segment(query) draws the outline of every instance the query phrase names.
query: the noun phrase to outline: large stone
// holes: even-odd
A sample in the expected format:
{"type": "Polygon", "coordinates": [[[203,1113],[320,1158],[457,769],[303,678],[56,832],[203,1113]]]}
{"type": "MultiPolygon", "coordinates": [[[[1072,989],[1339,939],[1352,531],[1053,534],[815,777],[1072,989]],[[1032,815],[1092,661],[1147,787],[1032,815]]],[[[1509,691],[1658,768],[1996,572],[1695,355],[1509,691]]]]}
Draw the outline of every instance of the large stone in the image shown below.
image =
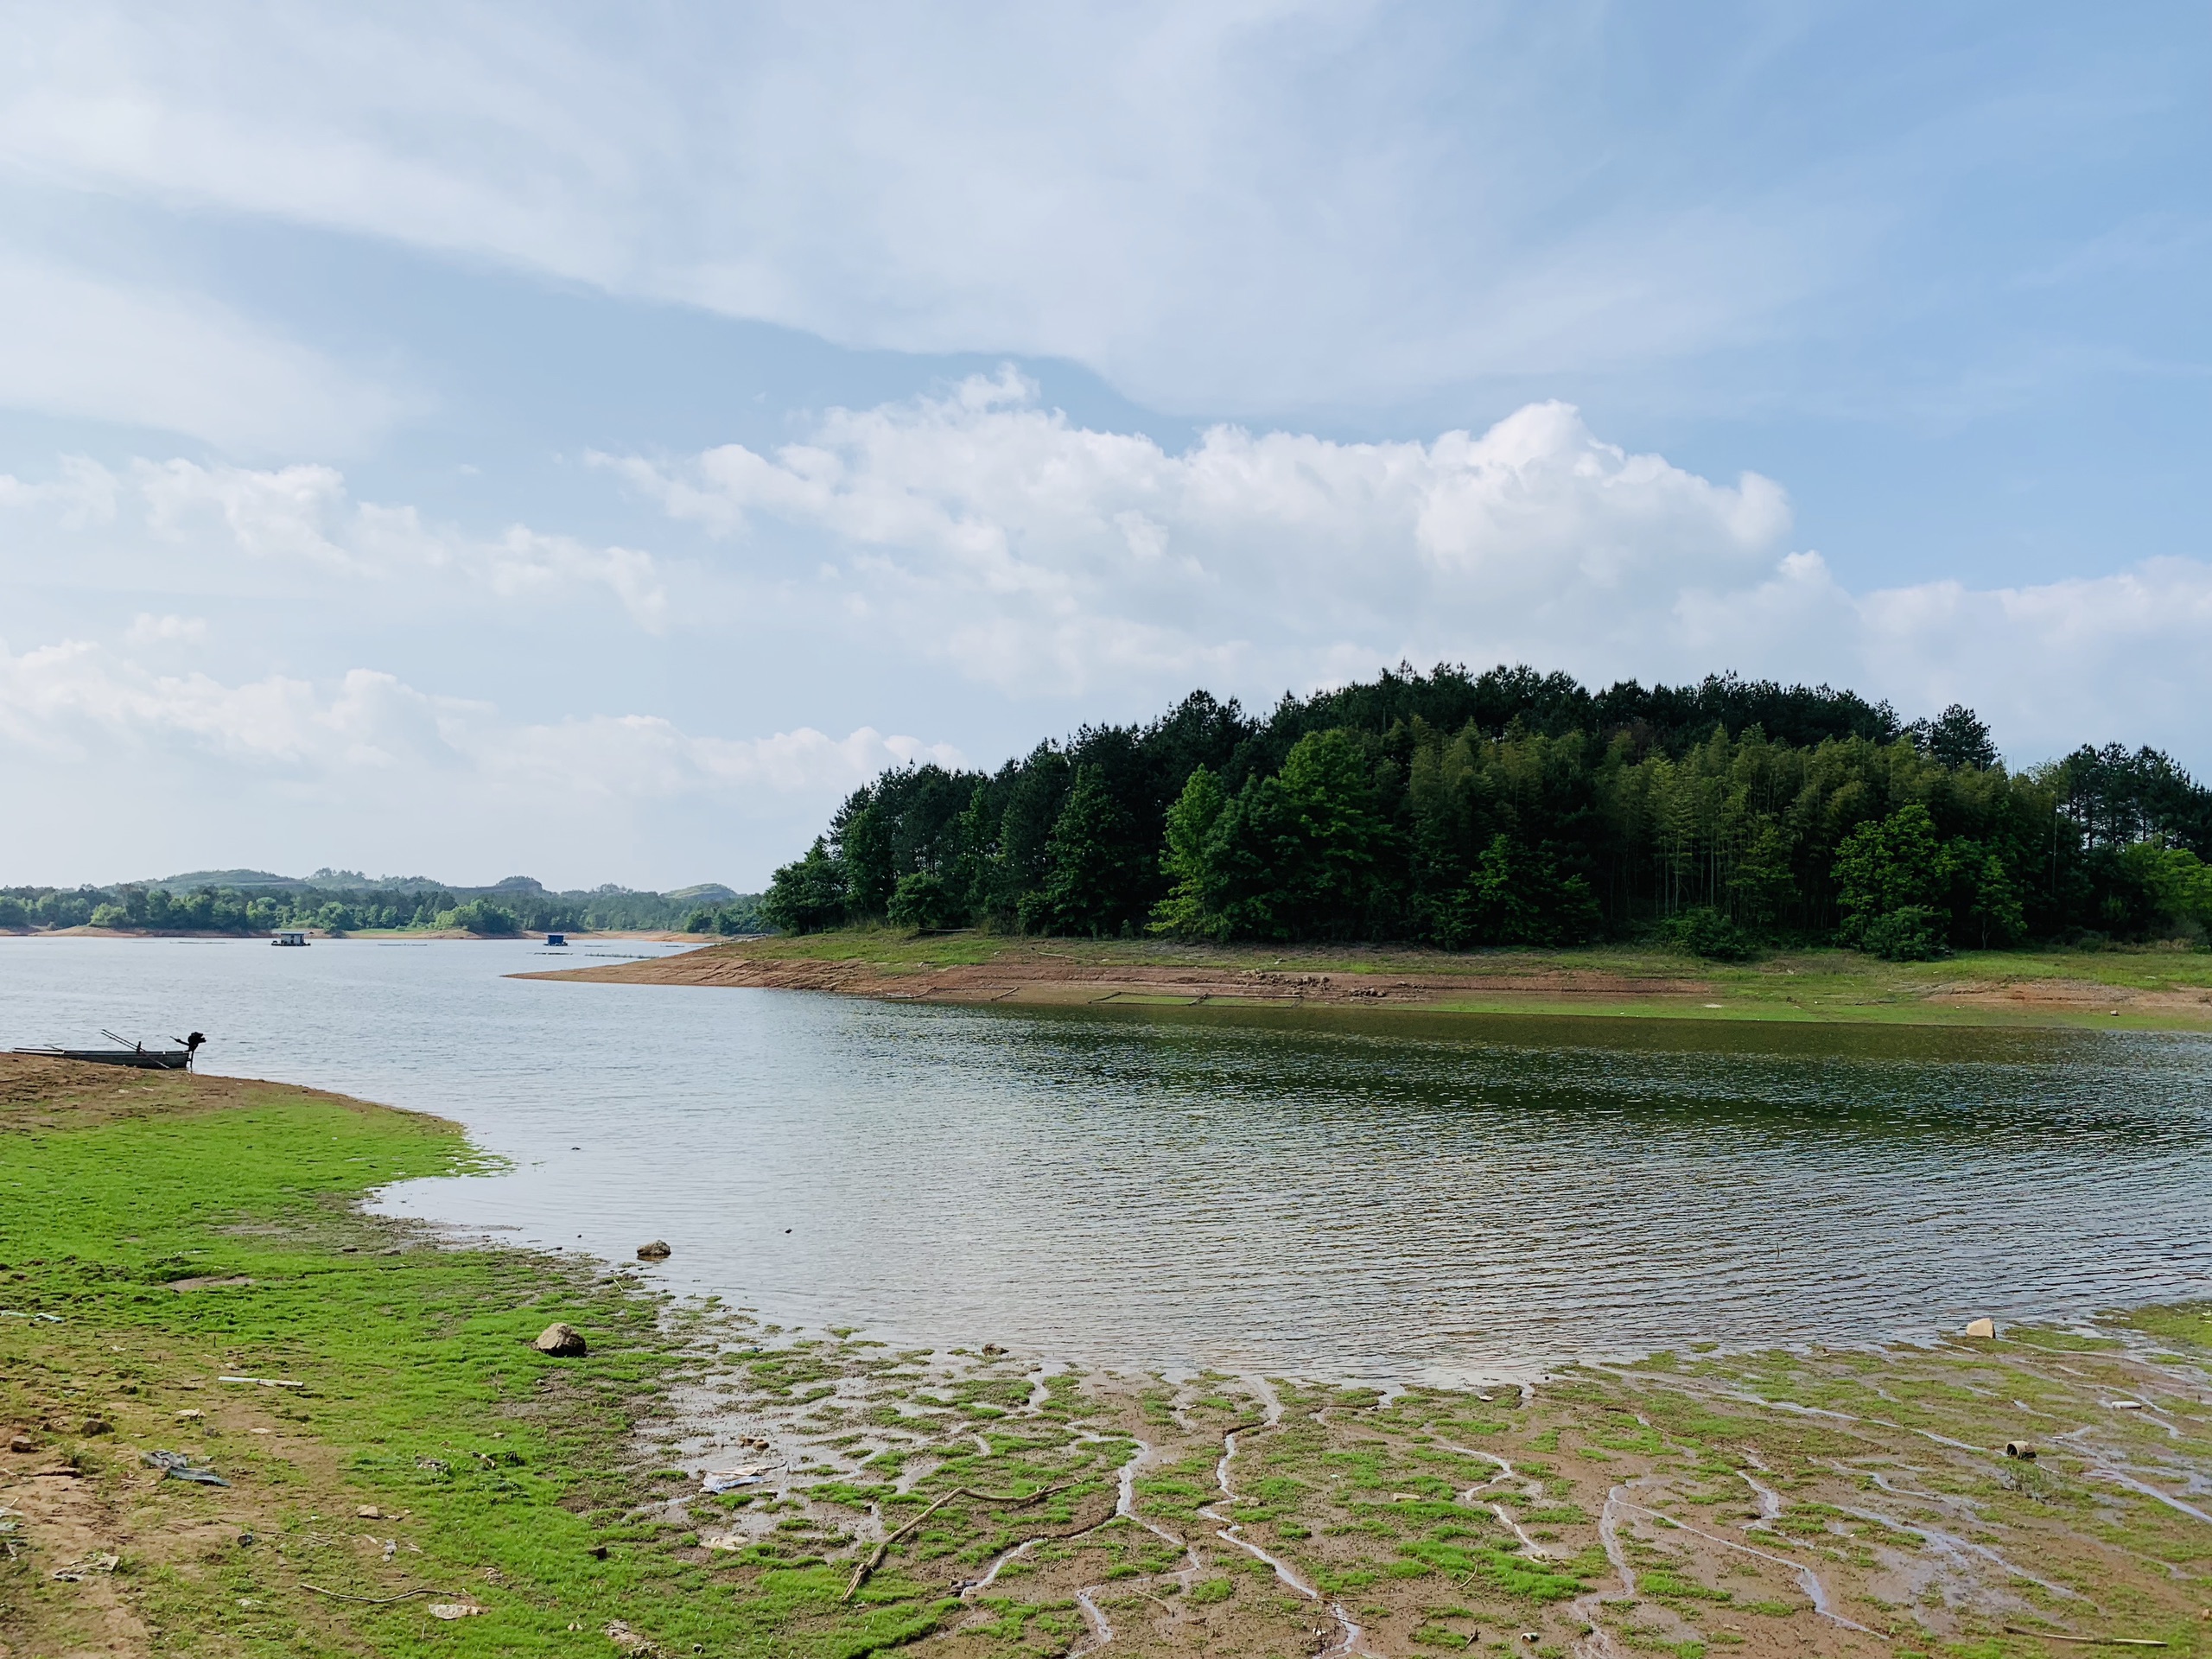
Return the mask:
{"type": "Polygon", "coordinates": [[[1994,1319],[1984,1316],[1967,1323],[1963,1334],[1969,1338],[1995,1339],[1997,1333],[1994,1319]]]}
{"type": "Polygon", "coordinates": [[[657,1240],[638,1247],[636,1253],[637,1258],[643,1261],[664,1261],[672,1255],[672,1249],[666,1242],[657,1240]]]}
{"type": "Polygon", "coordinates": [[[548,1326],[535,1340],[533,1346],[539,1351],[551,1356],[567,1357],[582,1356],[588,1352],[588,1345],[582,1335],[569,1324],[557,1322],[548,1326]]]}

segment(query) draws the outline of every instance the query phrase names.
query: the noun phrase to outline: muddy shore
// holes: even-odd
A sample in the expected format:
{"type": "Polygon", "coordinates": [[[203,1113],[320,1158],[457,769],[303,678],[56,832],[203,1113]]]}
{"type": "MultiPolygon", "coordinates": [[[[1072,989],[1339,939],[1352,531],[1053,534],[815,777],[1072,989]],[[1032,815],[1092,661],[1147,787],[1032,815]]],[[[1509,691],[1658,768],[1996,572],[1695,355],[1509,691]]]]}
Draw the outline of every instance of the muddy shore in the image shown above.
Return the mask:
{"type": "Polygon", "coordinates": [[[2145,1310],[2079,1328],[2013,1328],[1916,1347],[1675,1352],[1487,1388],[1347,1387],[1313,1378],[1113,1373],[995,1345],[899,1350],[853,1328],[782,1329],[742,1307],[662,1296],[655,1268],[471,1245],[358,1207],[380,1181],[474,1166],[454,1126],[310,1090],[0,1057],[0,1655],[212,1651],[644,1655],[848,1659],[906,1646],[942,1659],[1133,1656],[1241,1659],[1516,1651],[1554,1659],[1891,1655],[2008,1659],[2113,1637],[2212,1652],[2212,1319],[2203,1308],[2145,1310]],[[531,1338],[557,1319],[588,1338],[584,1355],[547,1355],[531,1338]]]}

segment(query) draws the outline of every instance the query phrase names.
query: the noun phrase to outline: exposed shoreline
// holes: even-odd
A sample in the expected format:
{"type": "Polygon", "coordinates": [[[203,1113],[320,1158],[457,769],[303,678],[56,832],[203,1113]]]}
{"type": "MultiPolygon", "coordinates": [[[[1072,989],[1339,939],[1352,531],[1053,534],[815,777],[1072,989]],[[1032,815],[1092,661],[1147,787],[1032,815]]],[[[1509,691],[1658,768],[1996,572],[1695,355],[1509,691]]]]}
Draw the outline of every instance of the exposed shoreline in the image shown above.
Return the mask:
{"type": "Polygon", "coordinates": [[[1785,953],[1745,967],[1706,963],[1656,950],[1505,951],[1465,954],[1355,947],[1230,948],[957,935],[915,937],[880,931],[731,941],[652,960],[527,973],[516,977],[613,983],[806,990],[905,1001],[1027,1007],[1203,1007],[1226,1010],[1307,1008],[1813,1022],[2212,1029],[2212,957],[2170,952],[1986,953],[1940,963],[1889,964],[1838,950],[1785,953]]]}
{"type": "Polygon", "coordinates": [[[447,1242],[359,1210],[363,1195],[396,1175],[467,1168],[474,1156],[450,1123],[307,1090],[0,1057],[0,1176],[10,1184],[0,1408],[28,1449],[0,1452],[0,1502],[10,1513],[0,1649],[151,1654],[188,1639],[369,1650],[645,1652],[826,1659],[911,1644],[947,1659],[1101,1652],[1234,1659],[1481,1649],[1591,1659],[1732,1647],[1751,1659],[1812,1655],[2042,1654],[2041,1636],[2128,1636],[2203,1652],[2201,1579],[2212,1567],[2212,1320],[2202,1309],[2145,1310],[2096,1325],[1904,1347],[1659,1355],[1635,1363],[1567,1367],[1535,1386],[1357,1388],[1206,1374],[1179,1380],[1074,1368],[993,1346],[896,1351],[854,1330],[785,1331],[736,1309],[660,1299],[650,1269],[447,1242]],[[548,1358],[528,1338],[556,1317],[588,1332],[587,1357],[548,1358]],[[178,1448],[229,1486],[164,1481],[144,1454],[178,1448]],[[193,1208],[200,1168],[230,1172],[222,1209],[193,1208]],[[2037,1459],[2007,1459],[2005,1440],[2035,1441],[2037,1459]],[[723,1494],[701,1490],[708,1470],[733,1471],[723,1494]]]}

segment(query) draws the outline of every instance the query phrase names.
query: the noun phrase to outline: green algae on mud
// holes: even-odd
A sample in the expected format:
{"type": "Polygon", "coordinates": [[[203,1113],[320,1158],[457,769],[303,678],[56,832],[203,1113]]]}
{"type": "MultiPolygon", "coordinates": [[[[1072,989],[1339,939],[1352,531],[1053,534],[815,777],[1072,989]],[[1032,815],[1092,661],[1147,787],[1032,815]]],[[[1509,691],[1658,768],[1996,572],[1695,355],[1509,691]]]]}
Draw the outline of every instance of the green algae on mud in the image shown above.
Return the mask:
{"type": "Polygon", "coordinates": [[[999,1351],[893,1350],[860,1332],[782,1332],[732,1311],[668,1302],[591,1264],[514,1250],[446,1248],[355,1205],[385,1180],[468,1167],[475,1156],[452,1125],[292,1089],[29,1062],[0,1067],[0,1303],[25,1319],[0,1319],[0,1408],[34,1449],[0,1454],[0,1502],[16,1522],[0,1571],[0,1640],[21,1653],[614,1653],[610,1629],[665,1653],[845,1659],[906,1644],[966,1659],[1045,1659],[1076,1649],[1245,1659],[1357,1649],[1391,1659],[1451,1649],[1595,1654],[2028,1656],[2050,1651],[2040,1636],[2130,1635],[2203,1654],[2212,1526],[2196,1498],[2212,1476],[2212,1318],[2203,1307],[2153,1309],[2084,1329],[2008,1330],[1993,1344],[1656,1355],[1633,1364],[1572,1368],[1535,1386],[1464,1389],[1087,1372],[999,1351]],[[216,1489],[162,1479],[141,1458],[181,1449],[233,1483],[216,1489]],[[556,1318],[589,1334],[586,1358],[548,1360],[528,1340],[556,1318]],[[717,1497],[699,1491],[698,1471],[737,1468],[758,1478],[717,1497]],[[2005,1440],[2036,1442],[2036,1459],[2006,1459],[2005,1440]]]}
{"type": "Polygon", "coordinates": [[[575,1630],[648,1618],[664,1640],[711,1643],[716,1651],[854,1656],[911,1629],[913,1615],[878,1600],[855,1609],[784,1586],[772,1632],[745,1600],[703,1594],[710,1577],[636,1507],[656,1497],[635,1445],[635,1426],[690,1366],[683,1313],[581,1262],[515,1251],[442,1248],[412,1228],[362,1216],[357,1199],[391,1180],[480,1166],[454,1125],[302,1090],[16,1060],[0,1065],[0,1294],[14,1317],[0,1318],[0,1415],[31,1449],[0,1454],[0,1503],[16,1516],[0,1573],[0,1643],[28,1654],[78,1643],[151,1653],[213,1643],[224,1651],[508,1653],[575,1649],[575,1630]],[[182,1450],[232,1483],[226,1489],[165,1479],[142,1460],[154,1450],[182,1450]],[[529,1345],[555,1319],[588,1332],[588,1357],[555,1361],[529,1345]],[[428,1617],[432,1604],[483,1610],[454,1620],[428,1617]],[[224,1382],[228,1375],[299,1386],[224,1382]],[[55,1579],[89,1559],[88,1577],[55,1579]]]}

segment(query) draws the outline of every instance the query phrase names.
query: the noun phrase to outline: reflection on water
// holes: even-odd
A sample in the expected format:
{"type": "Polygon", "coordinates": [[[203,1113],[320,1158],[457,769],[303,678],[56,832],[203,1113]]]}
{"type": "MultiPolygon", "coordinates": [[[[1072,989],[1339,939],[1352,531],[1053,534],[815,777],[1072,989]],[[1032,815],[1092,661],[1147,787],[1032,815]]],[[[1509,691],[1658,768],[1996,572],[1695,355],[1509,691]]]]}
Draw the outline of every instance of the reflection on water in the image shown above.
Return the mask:
{"type": "Polygon", "coordinates": [[[619,1258],[654,1236],[676,1245],[667,1278],[789,1321],[851,1323],[938,1344],[992,1339],[1090,1363],[1453,1377],[1585,1353],[1924,1334],[1980,1313],[2047,1316],[2205,1293],[2212,1281],[2212,1042],[2197,1036],[1727,1026],[1538,1019],[1109,1010],[1073,1014],[886,1005],[778,992],[541,983],[501,977],[545,963],[534,945],[461,943],[397,950],[360,941],[289,953],[246,944],[0,940],[0,1003],[10,1043],[193,1024],[214,1034],[210,1068],[314,1084],[454,1116],[515,1165],[509,1173],[395,1188],[387,1208],[619,1258]]]}

